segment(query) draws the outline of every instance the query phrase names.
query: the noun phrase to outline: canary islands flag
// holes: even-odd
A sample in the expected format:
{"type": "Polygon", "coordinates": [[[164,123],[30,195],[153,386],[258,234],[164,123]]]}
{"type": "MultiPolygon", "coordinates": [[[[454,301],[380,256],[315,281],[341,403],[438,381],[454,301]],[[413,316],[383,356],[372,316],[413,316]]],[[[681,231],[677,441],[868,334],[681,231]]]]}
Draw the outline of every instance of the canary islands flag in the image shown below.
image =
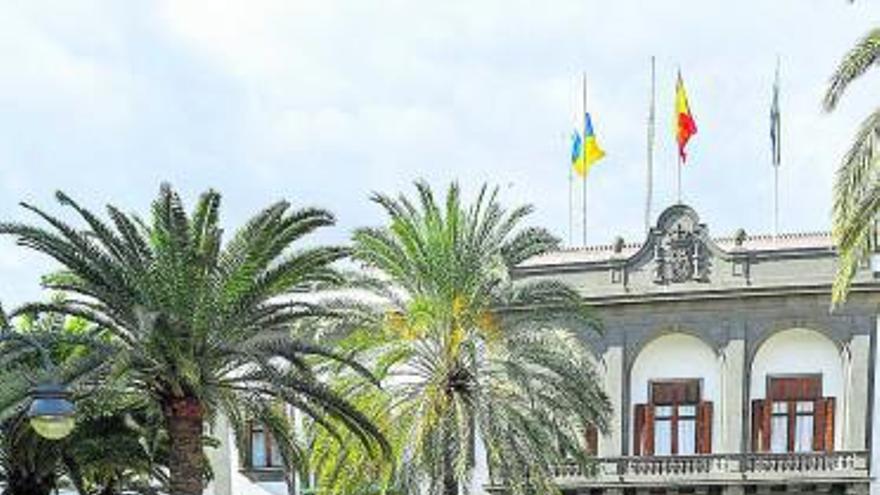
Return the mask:
{"type": "Polygon", "coordinates": [[[585,177],[593,164],[601,159],[605,156],[605,152],[600,148],[595,136],[592,125],[590,114],[587,112],[585,116],[583,136],[575,130],[572,135],[572,151],[571,155],[572,165],[576,173],[581,177],[585,177]]]}

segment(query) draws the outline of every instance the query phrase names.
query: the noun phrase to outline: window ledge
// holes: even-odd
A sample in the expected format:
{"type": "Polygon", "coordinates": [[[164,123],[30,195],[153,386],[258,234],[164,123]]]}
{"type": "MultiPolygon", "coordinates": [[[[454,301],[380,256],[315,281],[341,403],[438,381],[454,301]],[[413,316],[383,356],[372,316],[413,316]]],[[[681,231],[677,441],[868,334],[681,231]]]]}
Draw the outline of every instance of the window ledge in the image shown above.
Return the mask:
{"type": "Polygon", "coordinates": [[[285,481],[285,473],[283,467],[244,467],[239,470],[240,473],[249,479],[254,482],[281,482],[285,481]]]}

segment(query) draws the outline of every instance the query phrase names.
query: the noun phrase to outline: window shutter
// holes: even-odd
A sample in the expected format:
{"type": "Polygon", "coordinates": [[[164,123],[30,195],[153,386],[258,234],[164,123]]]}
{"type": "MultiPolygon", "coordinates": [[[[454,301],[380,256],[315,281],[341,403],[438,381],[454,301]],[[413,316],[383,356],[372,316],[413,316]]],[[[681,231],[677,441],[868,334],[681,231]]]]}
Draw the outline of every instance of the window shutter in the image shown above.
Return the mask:
{"type": "Polygon", "coordinates": [[[771,423],[772,401],[768,400],[764,400],[761,415],[761,443],[763,452],[769,452],[771,449],[771,423]]]}
{"type": "Polygon", "coordinates": [[[644,418],[644,447],[643,451],[644,455],[650,456],[654,455],[654,406],[648,405],[645,409],[644,418]]]}
{"type": "Polygon", "coordinates": [[[755,399],[752,403],[752,448],[753,452],[765,452],[769,451],[770,439],[771,400],[755,399]]]}
{"type": "Polygon", "coordinates": [[[633,455],[638,456],[642,455],[642,444],[645,433],[644,431],[645,427],[645,416],[646,404],[638,404],[634,406],[633,447],[633,455]]]}
{"type": "Polygon", "coordinates": [[[598,452],[598,428],[594,425],[591,424],[586,427],[585,434],[585,442],[586,454],[596,456],[598,452]]]}
{"type": "Polygon", "coordinates": [[[644,404],[637,404],[634,409],[634,423],[633,454],[637,456],[648,456],[653,455],[654,451],[654,411],[653,406],[644,404]]]}
{"type": "Polygon", "coordinates": [[[813,447],[815,451],[819,451],[832,452],[834,448],[834,425],[835,399],[831,397],[816,400],[814,404],[814,432],[813,447]]]}
{"type": "Polygon", "coordinates": [[[697,412],[697,454],[712,454],[712,436],[713,406],[712,402],[705,401],[699,404],[697,412]]]}
{"type": "Polygon", "coordinates": [[[751,417],[752,449],[753,452],[762,452],[761,444],[762,418],[762,413],[764,406],[764,401],[759,399],[752,401],[752,413],[751,417]]]}

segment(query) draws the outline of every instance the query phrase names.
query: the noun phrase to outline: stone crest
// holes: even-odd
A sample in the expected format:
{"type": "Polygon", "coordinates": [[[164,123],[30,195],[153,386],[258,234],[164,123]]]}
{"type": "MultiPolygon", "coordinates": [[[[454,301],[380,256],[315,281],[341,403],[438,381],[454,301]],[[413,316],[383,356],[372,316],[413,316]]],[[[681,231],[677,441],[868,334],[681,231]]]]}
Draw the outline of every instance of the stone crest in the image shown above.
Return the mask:
{"type": "Polygon", "coordinates": [[[705,227],[698,223],[697,219],[686,211],[680,211],[679,214],[665,219],[654,232],[654,239],[655,283],[664,284],[684,283],[690,281],[707,281],[709,273],[707,255],[707,250],[703,242],[702,231],[705,227]]]}

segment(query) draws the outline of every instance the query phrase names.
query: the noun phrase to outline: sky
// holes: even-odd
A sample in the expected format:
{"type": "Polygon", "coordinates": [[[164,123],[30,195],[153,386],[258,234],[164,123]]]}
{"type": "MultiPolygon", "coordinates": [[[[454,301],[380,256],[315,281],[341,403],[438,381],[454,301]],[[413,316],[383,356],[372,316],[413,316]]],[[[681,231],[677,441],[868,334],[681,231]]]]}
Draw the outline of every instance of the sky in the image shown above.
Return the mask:
{"type": "MultiPolygon", "coordinates": [[[[858,124],[878,104],[879,69],[854,85],[834,114],[824,114],[819,104],[828,79],[841,56],[872,27],[880,25],[880,9],[870,1],[792,0],[520,1],[299,1],[295,0],[7,1],[0,4],[0,221],[36,221],[17,204],[23,200],[61,214],[52,194],[60,189],[96,211],[109,202],[127,211],[145,213],[163,180],[170,182],[191,205],[200,192],[213,187],[223,194],[223,222],[229,232],[272,201],[287,199],[297,206],[322,206],[336,213],[338,224],[317,236],[315,242],[345,243],[354,227],[383,224],[382,211],[368,200],[371,192],[412,193],[414,180],[423,179],[440,189],[457,180],[470,195],[484,182],[500,187],[504,204],[532,203],[537,210],[530,220],[568,241],[568,138],[579,118],[583,74],[587,75],[589,107],[598,139],[608,155],[593,168],[588,181],[588,242],[641,241],[644,234],[646,127],[650,89],[650,57],[656,56],[656,130],[653,217],[675,201],[676,152],[672,125],[675,73],[681,69],[698,129],[683,174],[683,201],[693,206],[714,235],[730,235],[740,227],[753,234],[772,231],[773,171],[770,164],[769,109],[775,61],[780,59],[783,147],[780,174],[780,224],[783,232],[828,230],[833,173],[858,124]]],[[[7,308],[42,297],[38,278],[54,265],[6,239],[0,239],[0,300],[7,308]]]]}

